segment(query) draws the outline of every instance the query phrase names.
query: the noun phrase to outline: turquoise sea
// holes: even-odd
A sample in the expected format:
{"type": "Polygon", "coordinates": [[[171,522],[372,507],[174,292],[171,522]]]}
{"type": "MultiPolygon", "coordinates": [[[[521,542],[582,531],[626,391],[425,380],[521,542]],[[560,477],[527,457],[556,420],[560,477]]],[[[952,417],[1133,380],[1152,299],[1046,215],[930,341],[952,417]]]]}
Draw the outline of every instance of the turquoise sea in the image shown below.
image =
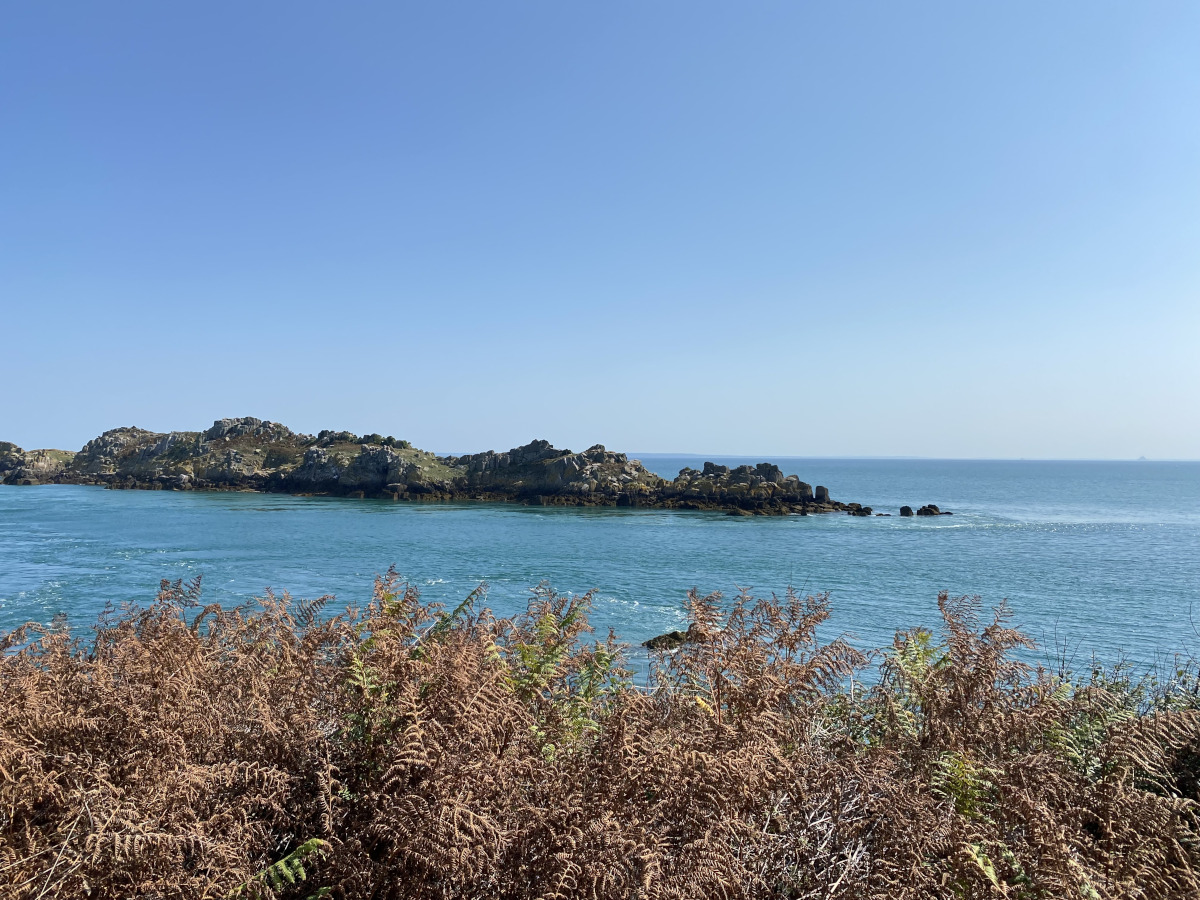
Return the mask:
{"type": "MultiPolygon", "coordinates": [[[[545,578],[562,591],[597,590],[592,623],[634,644],[682,623],[681,601],[689,587],[734,593],[740,585],[760,593],[781,592],[790,584],[806,592],[829,591],[834,605],[829,633],[847,632],[861,647],[887,646],[895,629],[937,622],[936,593],[978,594],[990,605],[1008,599],[1016,621],[1038,640],[1065,649],[1084,665],[1093,652],[1110,661],[1122,652],[1138,663],[1200,645],[1200,463],[774,459],[788,473],[829,487],[832,497],[895,513],[902,504],[936,503],[956,515],[931,519],[857,518],[841,515],[746,519],[713,513],[602,509],[551,509],[502,504],[432,504],[233,493],[118,491],[76,486],[0,487],[0,630],[63,613],[77,626],[90,625],[106,601],[149,601],[160,580],[202,576],[206,600],[233,604],[261,594],[267,586],[307,597],[333,592],[341,604],[368,598],[373,576],[393,564],[429,598],[453,604],[484,580],[489,586],[487,605],[502,615],[523,607],[530,588],[545,578]]],[[[667,476],[705,459],[643,455],[648,468],[667,476]]],[[[735,465],[748,460],[715,456],[714,461],[735,465]]]]}

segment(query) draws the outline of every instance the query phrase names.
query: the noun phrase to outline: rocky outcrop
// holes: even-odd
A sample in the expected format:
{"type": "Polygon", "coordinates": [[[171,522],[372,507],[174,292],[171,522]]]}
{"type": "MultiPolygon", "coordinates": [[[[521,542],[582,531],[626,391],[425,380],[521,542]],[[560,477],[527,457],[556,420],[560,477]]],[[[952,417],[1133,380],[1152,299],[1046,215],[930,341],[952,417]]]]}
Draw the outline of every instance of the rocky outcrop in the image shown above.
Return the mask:
{"type": "Polygon", "coordinates": [[[0,483],[29,485],[55,482],[64,474],[76,454],[68,451],[45,449],[26,451],[11,442],[0,442],[0,483]]]}
{"type": "Polygon", "coordinates": [[[285,440],[295,435],[287,428],[279,424],[250,417],[234,419],[225,418],[215,421],[213,425],[203,433],[202,440],[208,442],[244,437],[259,438],[267,442],[285,440]]]}
{"type": "Polygon", "coordinates": [[[607,451],[603,445],[597,444],[580,453],[556,449],[546,440],[535,440],[529,444],[503,453],[491,451],[459,457],[445,457],[443,463],[461,472],[465,491],[499,492],[519,497],[610,498],[615,501],[623,494],[642,494],[664,483],[662,479],[647,470],[639,461],[629,460],[626,454],[607,451]]]}
{"type": "Polygon", "coordinates": [[[322,431],[316,436],[297,433],[278,423],[245,417],[221,419],[205,430],[159,433],[133,427],[115,428],[88,442],[77,454],[50,450],[25,451],[12,444],[0,443],[0,481],[9,484],[55,483],[100,484],[115,488],[191,490],[245,490],[387,498],[399,500],[506,500],[538,505],[609,506],[726,511],[738,515],[804,515],[838,511],[857,516],[871,516],[871,506],[833,501],[826,486],[813,487],[769,462],[732,467],[706,462],[701,469],[685,468],[670,482],[649,471],[641,462],[597,444],[580,453],[556,448],[543,439],[505,451],[441,457],[412,447],[409,442],[375,434],[359,436],[347,431],[322,431]]]}
{"type": "Polygon", "coordinates": [[[696,623],[692,623],[686,631],[675,630],[654,637],[642,643],[643,647],[653,651],[670,652],[675,650],[687,643],[704,643],[712,640],[712,635],[704,630],[696,623]]]}
{"type": "MultiPolygon", "coordinates": [[[[652,490],[653,498],[649,505],[672,508],[697,509],[725,509],[732,515],[752,515],[807,514],[842,511],[855,515],[871,515],[871,509],[860,504],[848,504],[833,500],[824,486],[813,487],[796,476],[784,476],[777,465],[769,463],[731,467],[707,462],[701,470],[685,467],[672,482],[663,481],[652,490]]],[[[628,505],[639,505],[635,496],[628,505]]]]}
{"type": "Polygon", "coordinates": [[[643,643],[642,646],[650,650],[663,651],[670,651],[676,649],[687,642],[687,632],[676,630],[653,637],[643,643]]]}
{"type": "Polygon", "coordinates": [[[938,506],[934,504],[928,504],[921,507],[916,511],[916,516],[926,517],[927,516],[952,515],[952,512],[940,510],[938,506]]]}
{"type": "Polygon", "coordinates": [[[14,443],[0,441],[0,482],[5,482],[9,475],[24,465],[25,457],[25,451],[14,443]]]}

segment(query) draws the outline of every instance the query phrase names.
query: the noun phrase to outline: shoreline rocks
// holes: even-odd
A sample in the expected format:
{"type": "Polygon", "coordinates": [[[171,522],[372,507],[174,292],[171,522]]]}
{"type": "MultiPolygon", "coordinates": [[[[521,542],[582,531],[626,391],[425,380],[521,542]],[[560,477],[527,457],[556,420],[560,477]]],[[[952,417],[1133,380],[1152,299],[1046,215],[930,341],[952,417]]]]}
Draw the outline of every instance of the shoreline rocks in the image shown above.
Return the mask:
{"type": "Polygon", "coordinates": [[[869,506],[832,500],[825,485],[812,486],[769,462],[731,467],[706,461],[701,469],[685,467],[673,481],[650,472],[641,462],[597,444],[581,452],[558,449],[543,439],[506,451],[440,457],[389,436],[323,431],[315,436],[297,433],[278,423],[247,417],[220,419],[203,431],[157,433],[134,427],[114,428],[88,442],[80,451],[28,450],[0,441],[0,484],[99,484],[115,489],[222,490],[358,497],[427,502],[503,501],[542,506],[588,506],[721,511],[741,516],[837,513],[866,517],[874,512],[869,506]]]}

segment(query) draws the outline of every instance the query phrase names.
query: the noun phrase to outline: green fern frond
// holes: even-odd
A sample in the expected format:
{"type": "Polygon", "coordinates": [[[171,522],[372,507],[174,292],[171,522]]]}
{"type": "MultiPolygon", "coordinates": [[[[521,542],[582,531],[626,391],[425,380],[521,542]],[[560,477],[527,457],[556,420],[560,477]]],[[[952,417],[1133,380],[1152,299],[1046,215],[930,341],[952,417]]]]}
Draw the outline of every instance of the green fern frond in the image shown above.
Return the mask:
{"type": "MultiPolygon", "coordinates": [[[[259,872],[235,889],[229,896],[230,900],[256,894],[264,885],[273,892],[278,892],[286,887],[306,880],[307,872],[303,862],[310,857],[321,858],[331,849],[328,842],[316,837],[301,844],[285,856],[259,872]]],[[[321,897],[328,893],[328,889],[323,888],[313,896],[321,897]]]]}

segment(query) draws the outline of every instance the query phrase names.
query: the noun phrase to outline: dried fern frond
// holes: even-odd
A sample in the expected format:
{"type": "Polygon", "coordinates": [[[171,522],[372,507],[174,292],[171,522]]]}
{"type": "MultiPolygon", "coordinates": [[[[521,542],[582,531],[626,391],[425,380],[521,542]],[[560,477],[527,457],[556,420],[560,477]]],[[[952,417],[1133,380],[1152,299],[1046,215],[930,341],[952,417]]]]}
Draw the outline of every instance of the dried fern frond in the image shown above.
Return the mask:
{"type": "Polygon", "coordinates": [[[592,598],[536,587],[524,614],[499,620],[484,608],[485,585],[451,610],[428,603],[392,569],[378,578],[369,603],[327,616],[328,597],[308,603],[274,592],[240,607],[201,606],[200,582],[164,582],[151,606],[106,610],[89,642],[64,623],[24,627],[0,639],[0,897],[308,898],[442,900],[462,898],[868,898],[1200,898],[1200,701],[1191,702],[1194,673],[1148,692],[1118,672],[1078,686],[1021,662],[1014,654],[1030,645],[1001,608],[986,614],[977,598],[940,596],[941,629],[900,632],[867,691],[858,672],[869,660],[845,641],[818,639],[830,613],[828,596],[688,594],[689,641],[652,661],[650,691],[632,686],[616,639],[595,640],[586,618],[592,598]]]}

